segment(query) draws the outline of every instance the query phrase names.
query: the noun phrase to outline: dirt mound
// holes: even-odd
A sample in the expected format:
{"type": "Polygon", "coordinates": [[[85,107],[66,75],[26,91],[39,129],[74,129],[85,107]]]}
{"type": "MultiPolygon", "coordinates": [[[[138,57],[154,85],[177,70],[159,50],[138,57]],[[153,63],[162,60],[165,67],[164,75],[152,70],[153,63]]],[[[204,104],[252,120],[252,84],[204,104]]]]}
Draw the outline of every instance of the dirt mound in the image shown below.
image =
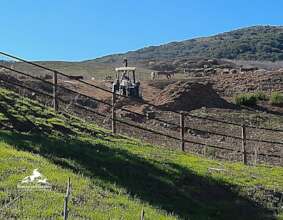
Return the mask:
{"type": "Polygon", "coordinates": [[[204,84],[189,82],[182,82],[180,81],[175,83],[168,86],[163,90],[160,93],[156,98],[154,104],[166,110],[179,110],[188,111],[199,108],[203,107],[216,108],[230,108],[233,106],[227,102],[223,99],[215,92],[210,84],[204,84]]]}

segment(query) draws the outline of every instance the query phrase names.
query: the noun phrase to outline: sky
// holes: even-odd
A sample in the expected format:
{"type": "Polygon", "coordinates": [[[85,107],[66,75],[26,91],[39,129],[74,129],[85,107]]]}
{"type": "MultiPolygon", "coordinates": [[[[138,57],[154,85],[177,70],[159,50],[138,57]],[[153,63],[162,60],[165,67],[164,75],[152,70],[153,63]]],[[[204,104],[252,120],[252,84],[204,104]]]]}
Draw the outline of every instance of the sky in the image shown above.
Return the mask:
{"type": "Polygon", "coordinates": [[[283,25],[283,0],[162,0],[36,0],[0,0],[0,51],[11,53],[30,60],[54,60],[77,61],[92,59],[106,55],[134,50],[148,46],[158,45],[174,41],[179,41],[203,36],[207,36],[240,28],[257,25],[283,25]]]}

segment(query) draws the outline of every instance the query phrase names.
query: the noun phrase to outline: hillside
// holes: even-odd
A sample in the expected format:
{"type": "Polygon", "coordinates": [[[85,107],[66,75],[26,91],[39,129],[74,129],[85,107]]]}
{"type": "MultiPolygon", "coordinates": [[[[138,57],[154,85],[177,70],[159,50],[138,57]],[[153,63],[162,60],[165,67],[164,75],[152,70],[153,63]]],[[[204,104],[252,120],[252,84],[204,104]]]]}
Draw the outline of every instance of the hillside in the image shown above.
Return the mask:
{"type": "Polygon", "coordinates": [[[198,38],[179,42],[174,42],[159,46],[152,46],[124,54],[109,56],[94,60],[99,63],[107,62],[112,63],[123,57],[127,57],[131,60],[138,62],[142,62],[154,60],[160,60],[200,58],[240,59],[249,60],[268,60],[275,61],[283,59],[283,27],[271,26],[254,26],[256,27],[245,28],[209,37],[198,38]]]}
{"type": "MultiPolygon", "coordinates": [[[[256,61],[261,61],[260,66],[273,66],[279,68],[283,66],[282,62],[277,64],[269,63],[265,65],[262,62],[273,61],[283,61],[283,26],[255,26],[224,33],[209,37],[198,38],[179,42],[173,42],[168,44],[143,48],[136,51],[131,51],[124,54],[116,54],[103,57],[92,60],[77,62],[49,61],[42,61],[37,63],[74,75],[95,76],[101,78],[113,74],[114,67],[120,66],[124,57],[128,58],[131,65],[139,66],[139,72],[148,75],[152,69],[160,70],[160,64],[163,66],[161,69],[179,69],[183,68],[184,63],[198,63],[200,59],[220,59],[256,61]]],[[[22,63],[16,63],[15,65],[18,70],[22,70],[38,74],[46,74],[46,72],[22,63]]]]}
{"type": "Polygon", "coordinates": [[[280,218],[274,208],[279,208],[278,195],[283,189],[283,169],[278,167],[248,167],[238,163],[229,163],[210,160],[195,156],[154,146],[147,145],[139,141],[120,136],[113,136],[107,131],[69,115],[57,114],[34,101],[22,97],[14,93],[0,88],[0,154],[1,158],[0,171],[0,217],[6,219],[12,218],[19,219],[32,219],[59,218],[61,215],[67,178],[71,176],[72,188],[70,204],[70,219],[138,219],[142,208],[144,208],[147,219],[267,219],[280,218]],[[25,177],[31,174],[33,169],[38,169],[48,180],[53,187],[48,191],[22,191],[17,189],[17,185],[25,177]]]}

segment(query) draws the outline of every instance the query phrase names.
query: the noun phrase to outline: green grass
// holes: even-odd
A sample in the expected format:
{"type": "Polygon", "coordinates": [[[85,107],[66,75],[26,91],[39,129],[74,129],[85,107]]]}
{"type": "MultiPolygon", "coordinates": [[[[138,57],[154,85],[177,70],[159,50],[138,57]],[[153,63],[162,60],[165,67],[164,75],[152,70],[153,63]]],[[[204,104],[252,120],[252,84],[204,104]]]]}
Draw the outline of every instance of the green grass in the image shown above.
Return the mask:
{"type": "Polygon", "coordinates": [[[281,92],[273,92],[270,97],[270,103],[273,105],[283,106],[283,93],[281,92]]]}
{"type": "Polygon", "coordinates": [[[109,132],[94,125],[68,115],[59,115],[35,102],[20,97],[16,94],[0,89],[0,123],[7,128],[0,130],[0,211],[5,200],[23,194],[22,198],[0,212],[0,216],[5,219],[33,219],[60,218],[62,210],[67,178],[71,177],[72,187],[70,206],[70,219],[139,219],[140,212],[143,207],[148,219],[273,219],[274,213],[269,209],[260,204],[263,194],[263,189],[271,189],[279,192],[283,190],[283,169],[278,167],[248,167],[238,163],[229,163],[211,160],[159,147],[146,144],[136,140],[121,136],[113,136],[109,132]],[[45,176],[52,185],[52,189],[48,191],[40,191],[22,192],[17,189],[17,184],[25,177],[31,174],[32,170],[37,168],[45,176]],[[248,193],[256,186],[262,186],[253,199],[249,198],[248,193]],[[217,168],[222,170],[209,172],[210,168],[217,168]]]}
{"type": "Polygon", "coordinates": [[[269,99],[269,97],[262,91],[257,91],[259,92],[255,92],[254,95],[256,98],[256,99],[260,101],[261,99],[261,101],[265,101],[269,99]]]}
{"type": "Polygon", "coordinates": [[[252,106],[256,105],[258,101],[263,100],[268,100],[268,98],[266,94],[262,92],[256,92],[254,93],[244,93],[236,95],[234,99],[235,99],[235,103],[238,105],[252,106]]]}

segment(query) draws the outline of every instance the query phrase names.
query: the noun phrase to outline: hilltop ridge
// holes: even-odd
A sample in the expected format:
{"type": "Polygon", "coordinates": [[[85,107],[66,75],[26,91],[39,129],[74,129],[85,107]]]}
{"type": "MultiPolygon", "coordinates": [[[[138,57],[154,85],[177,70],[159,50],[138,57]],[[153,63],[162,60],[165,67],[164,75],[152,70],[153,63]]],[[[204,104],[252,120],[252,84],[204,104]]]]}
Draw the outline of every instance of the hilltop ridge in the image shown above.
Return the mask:
{"type": "Polygon", "coordinates": [[[152,46],[129,52],[122,54],[111,55],[88,61],[87,62],[97,61],[95,62],[114,62],[118,59],[121,59],[121,56],[125,56],[134,61],[141,62],[153,59],[156,60],[161,60],[185,58],[209,58],[255,60],[265,60],[274,61],[283,60],[283,26],[253,26],[219,34],[213,36],[197,38],[178,42],[173,42],[158,46],[152,46]]]}
{"type": "MultiPolygon", "coordinates": [[[[188,60],[209,59],[224,59],[235,60],[258,61],[283,61],[283,26],[255,26],[253,27],[244,28],[207,37],[198,38],[177,42],[172,42],[164,45],[147,47],[134,51],[130,51],[126,53],[115,54],[89,60],[78,62],[50,61],[40,61],[39,63],[47,67],[55,69],[71,74],[101,77],[113,72],[114,67],[120,66],[124,57],[127,57],[131,65],[139,66],[139,71],[148,74],[155,66],[151,64],[162,63],[170,67],[170,63],[182,63],[183,60],[188,60]]],[[[18,62],[16,65],[17,69],[26,71],[38,74],[43,72],[39,69],[36,69],[18,62]]]]}

